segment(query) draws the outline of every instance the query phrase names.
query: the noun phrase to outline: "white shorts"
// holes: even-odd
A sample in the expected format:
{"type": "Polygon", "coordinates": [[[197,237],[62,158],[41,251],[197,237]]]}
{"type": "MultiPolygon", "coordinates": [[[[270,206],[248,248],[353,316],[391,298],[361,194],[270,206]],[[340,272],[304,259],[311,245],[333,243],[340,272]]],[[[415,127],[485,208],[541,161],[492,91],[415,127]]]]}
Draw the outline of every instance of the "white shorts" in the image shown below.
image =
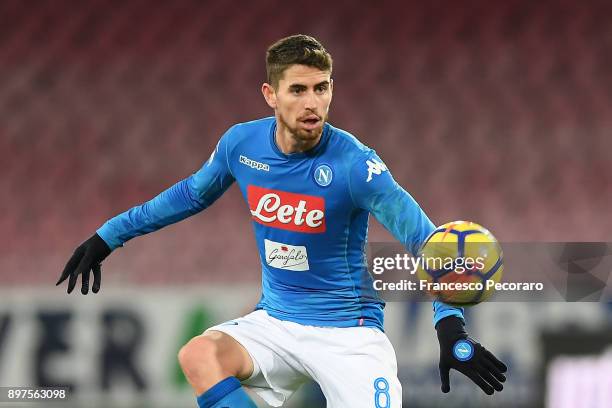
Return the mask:
{"type": "Polygon", "coordinates": [[[397,376],[397,364],[394,350],[386,335],[377,328],[365,327],[336,328],[303,325],[292,322],[279,320],[270,316],[263,310],[258,310],[243,317],[207,329],[226,333],[243,345],[253,360],[255,369],[251,377],[243,381],[243,385],[257,393],[271,406],[280,407],[305,382],[312,379],[318,383],[327,399],[327,408],[401,408],[401,386],[397,376]]]}

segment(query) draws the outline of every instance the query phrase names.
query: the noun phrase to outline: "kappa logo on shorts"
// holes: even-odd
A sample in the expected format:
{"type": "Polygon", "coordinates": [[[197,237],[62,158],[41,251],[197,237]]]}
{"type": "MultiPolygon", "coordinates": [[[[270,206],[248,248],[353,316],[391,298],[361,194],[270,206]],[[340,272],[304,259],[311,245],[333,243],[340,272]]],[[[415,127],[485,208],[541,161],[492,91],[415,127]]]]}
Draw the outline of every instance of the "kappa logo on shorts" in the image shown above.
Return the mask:
{"type": "Polygon", "coordinates": [[[281,269],[296,271],[305,271],[309,270],[308,257],[307,251],[305,246],[295,246],[264,239],[266,263],[270,266],[281,269]]]}
{"type": "Polygon", "coordinates": [[[323,197],[300,194],[264,188],[252,185],[247,186],[247,199],[253,220],[258,223],[267,226],[287,230],[308,233],[322,233],[326,231],[325,214],[325,201],[323,197]]]}

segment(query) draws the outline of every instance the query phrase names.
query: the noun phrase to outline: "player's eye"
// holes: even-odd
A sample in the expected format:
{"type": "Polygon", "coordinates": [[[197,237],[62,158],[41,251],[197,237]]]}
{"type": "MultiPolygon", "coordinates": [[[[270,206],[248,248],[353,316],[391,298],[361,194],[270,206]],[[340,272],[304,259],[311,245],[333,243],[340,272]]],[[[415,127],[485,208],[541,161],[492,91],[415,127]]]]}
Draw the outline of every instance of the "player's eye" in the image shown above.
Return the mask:
{"type": "Polygon", "coordinates": [[[320,93],[324,93],[328,90],[328,86],[326,85],[320,85],[315,88],[316,92],[320,93]]]}

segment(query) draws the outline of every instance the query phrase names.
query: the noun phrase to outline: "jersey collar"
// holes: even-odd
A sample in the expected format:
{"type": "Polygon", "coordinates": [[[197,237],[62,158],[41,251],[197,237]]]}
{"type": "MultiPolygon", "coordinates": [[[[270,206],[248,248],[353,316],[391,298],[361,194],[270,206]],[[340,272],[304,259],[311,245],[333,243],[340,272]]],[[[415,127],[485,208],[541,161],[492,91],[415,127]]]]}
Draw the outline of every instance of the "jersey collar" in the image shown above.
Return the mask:
{"type": "Polygon", "coordinates": [[[276,143],[275,139],[276,125],[276,121],[273,121],[270,128],[269,137],[270,144],[273,151],[279,156],[283,158],[291,160],[312,157],[316,156],[319,152],[323,150],[327,144],[331,130],[331,125],[325,122],[323,130],[322,135],[318,143],[312,148],[307,151],[287,154],[283,153],[279,148],[276,143]]]}

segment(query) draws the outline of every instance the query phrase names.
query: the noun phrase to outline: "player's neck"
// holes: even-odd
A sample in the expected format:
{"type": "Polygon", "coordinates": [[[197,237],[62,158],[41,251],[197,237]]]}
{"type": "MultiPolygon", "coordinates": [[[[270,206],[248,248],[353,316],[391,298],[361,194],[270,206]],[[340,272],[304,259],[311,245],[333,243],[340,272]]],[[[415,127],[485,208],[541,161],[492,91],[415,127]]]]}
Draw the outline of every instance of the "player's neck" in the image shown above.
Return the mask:
{"type": "Polygon", "coordinates": [[[276,144],[280,151],[285,154],[300,153],[305,152],[315,147],[320,141],[322,136],[322,132],[316,138],[307,140],[300,139],[286,128],[277,127],[275,137],[276,144]]]}

